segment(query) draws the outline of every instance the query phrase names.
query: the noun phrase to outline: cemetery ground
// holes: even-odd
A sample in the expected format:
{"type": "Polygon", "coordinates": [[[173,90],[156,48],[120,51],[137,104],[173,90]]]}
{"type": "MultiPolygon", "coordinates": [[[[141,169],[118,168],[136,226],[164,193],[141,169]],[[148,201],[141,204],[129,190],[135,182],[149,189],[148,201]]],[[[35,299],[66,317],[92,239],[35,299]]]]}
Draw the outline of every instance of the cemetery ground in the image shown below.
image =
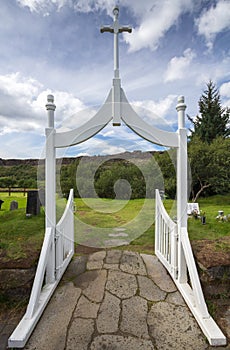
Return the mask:
{"type": "MultiPolygon", "coordinates": [[[[44,209],[38,216],[26,217],[26,196],[22,193],[12,193],[10,197],[5,193],[0,193],[0,197],[4,202],[0,211],[0,334],[2,325],[8,319],[8,331],[9,335],[25,311],[44,235],[44,209]],[[10,211],[10,203],[13,199],[18,202],[18,210],[10,211]]],[[[230,314],[227,319],[223,317],[230,302],[229,280],[230,262],[230,221],[224,222],[216,219],[219,210],[223,210],[225,214],[230,214],[230,195],[216,196],[198,199],[201,214],[205,212],[206,224],[202,225],[201,221],[192,217],[188,219],[188,229],[206,300],[211,314],[222,329],[226,333],[226,329],[230,329],[230,314]]],[[[108,227],[120,227],[134,218],[140,210],[144,202],[144,199],[131,200],[119,211],[112,213],[99,213],[87,206],[83,199],[75,199],[76,217],[90,226],[103,228],[108,227]]],[[[150,254],[154,254],[154,223],[142,235],[127,245],[115,248],[135,251],[150,254]]],[[[85,255],[101,249],[88,246],[76,244],[76,255],[85,255]]],[[[175,202],[167,199],[164,204],[168,212],[173,216],[175,202]]],[[[65,199],[58,200],[57,218],[60,218],[66,203],[65,199]]],[[[102,200],[102,205],[106,205],[111,199],[102,200]]],[[[87,199],[93,206],[96,199],[87,199]]],[[[154,215],[150,208],[146,215],[154,215]]],[[[115,201],[117,206],[122,205],[121,201],[115,201]]],[[[226,334],[230,338],[230,333],[226,334]]],[[[154,201],[150,199],[146,201],[154,201]]]]}

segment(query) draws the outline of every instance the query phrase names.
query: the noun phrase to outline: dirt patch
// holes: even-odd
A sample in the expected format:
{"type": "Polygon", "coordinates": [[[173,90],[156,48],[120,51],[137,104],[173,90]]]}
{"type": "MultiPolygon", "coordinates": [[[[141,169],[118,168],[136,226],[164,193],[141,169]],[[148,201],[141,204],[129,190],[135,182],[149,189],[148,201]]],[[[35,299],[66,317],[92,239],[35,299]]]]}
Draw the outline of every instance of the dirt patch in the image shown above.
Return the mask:
{"type": "Polygon", "coordinates": [[[219,266],[230,266],[230,236],[228,237],[223,237],[219,239],[215,240],[201,240],[193,241],[192,244],[193,251],[197,261],[202,264],[204,268],[208,269],[212,267],[219,266]]]}

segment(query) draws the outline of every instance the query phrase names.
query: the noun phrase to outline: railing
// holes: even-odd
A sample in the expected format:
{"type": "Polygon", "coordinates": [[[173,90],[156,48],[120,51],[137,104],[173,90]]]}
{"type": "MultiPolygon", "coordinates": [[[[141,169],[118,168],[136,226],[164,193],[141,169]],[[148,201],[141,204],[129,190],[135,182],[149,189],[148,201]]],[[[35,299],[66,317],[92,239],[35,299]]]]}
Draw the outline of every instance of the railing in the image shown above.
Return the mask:
{"type": "Polygon", "coordinates": [[[28,306],[25,314],[16,328],[8,340],[8,347],[19,348],[24,347],[33,330],[42,314],[45,308],[60,280],[74,253],[74,225],[73,202],[73,190],[71,190],[65,210],[62,217],[56,227],[56,236],[53,228],[48,227],[46,230],[42,248],[34,281],[28,306]],[[55,254],[56,258],[56,265],[54,273],[55,279],[52,283],[44,283],[46,274],[50,269],[49,263],[51,254],[55,254]]]}
{"type": "Polygon", "coordinates": [[[181,227],[179,233],[177,225],[169,216],[165,209],[160,197],[159,191],[156,189],[155,220],[155,254],[169,272],[172,277],[174,282],[187,304],[207,338],[210,344],[215,346],[220,345],[225,345],[227,340],[215,322],[209,314],[203,294],[193,254],[186,227],[181,227]],[[189,282],[185,281],[182,283],[178,277],[180,270],[186,268],[189,278],[189,282]],[[183,251],[186,266],[180,266],[179,262],[181,261],[180,256],[183,251]]]}
{"type": "Polygon", "coordinates": [[[158,190],[156,190],[155,203],[155,253],[170,273],[174,277],[172,278],[177,278],[178,270],[178,240],[177,225],[169,216],[165,209],[163,204],[158,190]]]}
{"type": "Polygon", "coordinates": [[[73,197],[73,189],[71,189],[68,201],[64,212],[62,217],[56,226],[56,278],[59,279],[62,275],[74,253],[74,228],[73,197]]]}

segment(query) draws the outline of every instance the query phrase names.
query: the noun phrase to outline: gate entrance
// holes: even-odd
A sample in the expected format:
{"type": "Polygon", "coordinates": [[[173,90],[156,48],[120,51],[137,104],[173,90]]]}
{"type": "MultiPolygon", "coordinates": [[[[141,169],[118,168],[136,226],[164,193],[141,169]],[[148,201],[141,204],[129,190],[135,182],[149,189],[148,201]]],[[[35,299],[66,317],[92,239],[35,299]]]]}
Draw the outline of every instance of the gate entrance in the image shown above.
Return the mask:
{"type": "Polygon", "coordinates": [[[54,112],[56,108],[53,95],[48,95],[46,107],[48,115],[48,126],[46,130],[46,230],[38,266],[29,302],[26,313],[9,339],[9,347],[24,347],[28,339],[59,282],[74,253],[74,227],[73,204],[73,190],[71,190],[66,208],[60,221],[56,224],[56,148],[69,147],[81,143],[95,135],[111,121],[114,127],[119,127],[122,121],[138,135],[152,143],[177,149],[177,223],[172,221],[165,210],[158,191],[156,191],[155,252],[158,258],[167,269],[211,345],[225,345],[227,340],[208,312],[201,287],[187,231],[187,134],[185,126],[185,108],[184,97],[180,95],[176,108],[178,115],[178,130],[174,133],[158,129],[144,122],[133,109],[129,103],[121,86],[121,81],[119,75],[119,50],[118,39],[119,33],[126,31],[131,33],[131,28],[126,26],[120,27],[118,19],[119,10],[116,6],[113,12],[114,16],[114,21],[112,26],[101,27],[101,32],[109,32],[114,34],[114,76],[111,89],[105,102],[93,118],[80,127],[70,131],[58,133],[54,127],[54,112]]]}

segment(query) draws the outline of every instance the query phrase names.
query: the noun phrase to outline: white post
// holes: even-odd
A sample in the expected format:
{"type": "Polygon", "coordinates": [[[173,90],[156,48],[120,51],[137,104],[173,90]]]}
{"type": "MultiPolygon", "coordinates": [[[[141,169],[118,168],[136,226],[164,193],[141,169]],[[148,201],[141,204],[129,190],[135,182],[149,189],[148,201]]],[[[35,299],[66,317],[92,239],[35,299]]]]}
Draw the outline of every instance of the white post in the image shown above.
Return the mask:
{"type": "Polygon", "coordinates": [[[49,260],[47,265],[46,278],[46,283],[53,283],[55,280],[55,239],[56,217],[56,155],[54,143],[54,137],[55,133],[54,124],[54,112],[56,107],[54,103],[54,97],[48,94],[46,107],[48,115],[48,128],[46,128],[46,150],[45,173],[45,181],[46,185],[45,190],[45,200],[46,222],[46,228],[52,228],[52,233],[51,250],[49,260]]]}
{"type": "Polygon", "coordinates": [[[178,96],[178,103],[176,107],[178,114],[178,124],[179,144],[177,158],[177,214],[178,236],[179,239],[178,244],[178,277],[179,283],[187,283],[187,270],[185,258],[181,240],[181,229],[182,227],[187,229],[187,133],[185,127],[185,112],[186,106],[184,102],[184,96],[178,96]]]}

